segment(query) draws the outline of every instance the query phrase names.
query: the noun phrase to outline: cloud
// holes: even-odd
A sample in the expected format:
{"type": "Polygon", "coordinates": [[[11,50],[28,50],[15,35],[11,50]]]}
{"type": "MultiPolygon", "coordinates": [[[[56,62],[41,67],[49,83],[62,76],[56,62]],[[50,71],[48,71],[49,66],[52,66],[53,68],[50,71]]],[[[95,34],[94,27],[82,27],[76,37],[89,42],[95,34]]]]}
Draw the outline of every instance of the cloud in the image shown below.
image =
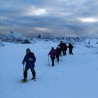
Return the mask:
{"type": "Polygon", "coordinates": [[[94,23],[94,22],[98,22],[98,18],[90,17],[86,18],[80,18],[79,20],[83,22],[94,23]]]}
{"type": "Polygon", "coordinates": [[[47,14],[46,9],[42,8],[37,8],[36,6],[32,5],[24,9],[24,15],[27,16],[42,16],[47,14]]]}
{"type": "Polygon", "coordinates": [[[98,1],[96,0],[16,0],[0,0],[0,31],[3,32],[7,31],[12,30],[25,33],[32,32],[44,32],[51,33],[58,35],[69,35],[86,36],[84,35],[93,36],[98,35],[97,31],[98,31],[97,26],[98,28],[98,1]]]}

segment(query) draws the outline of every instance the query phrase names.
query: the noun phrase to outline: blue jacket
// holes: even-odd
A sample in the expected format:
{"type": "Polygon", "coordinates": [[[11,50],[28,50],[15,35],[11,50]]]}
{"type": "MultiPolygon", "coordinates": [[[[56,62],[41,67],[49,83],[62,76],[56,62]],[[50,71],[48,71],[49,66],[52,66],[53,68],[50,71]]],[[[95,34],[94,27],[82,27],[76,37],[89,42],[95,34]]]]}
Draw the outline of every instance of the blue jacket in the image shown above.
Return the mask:
{"type": "Polygon", "coordinates": [[[29,54],[26,54],[23,60],[23,62],[26,62],[26,66],[28,67],[33,66],[34,67],[35,66],[34,63],[36,62],[36,58],[34,54],[35,53],[30,52],[29,54]]]}

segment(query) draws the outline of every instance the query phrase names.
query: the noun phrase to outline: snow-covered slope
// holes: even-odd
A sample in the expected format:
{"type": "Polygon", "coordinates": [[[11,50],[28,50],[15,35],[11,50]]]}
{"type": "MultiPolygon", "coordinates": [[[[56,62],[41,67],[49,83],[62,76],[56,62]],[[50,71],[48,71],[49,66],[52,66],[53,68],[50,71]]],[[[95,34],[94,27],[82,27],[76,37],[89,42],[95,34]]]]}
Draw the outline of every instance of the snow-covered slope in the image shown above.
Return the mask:
{"type": "Polygon", "coordinates": [[[3,42],[0,40],[0,47],[4,46],[3,42]]]}
{"type": "MultiPolygon", "coordinates": [[[[86,48],[84,44],[78,45],[80,44],[75,45],[73,53],[75,54],[73,55],[69,55],[67,51],[67,55],[60,58],[60,62],[58,65],[55,60],[55,66],[53,67],[51,66],[51,62],[49,58],[49,67],[48,64],[48,55],[47,55],[53,45],[55,47],[59,44],[58,42],[54,42],[48,41],[49,42],[42,41],[31,44],[19,44],[5,43],[5,47],[0,48],[0,98],[98,98],[98,52],[97,48],[93,47],[89,48],[87,46],[86,48]],[[20,81],[23,77],[23,66],[21,62],[22,62],[23,56],[24,58],[26,48],[30,48],[35,54],[37,59],[35,68],[37,75],[37,81],[29,81],[26,83],[20,83],[20,81]]],[[[29,69],[28,76],[28,80],[32,79],[31,78],[31,73],[29,69]]]]}

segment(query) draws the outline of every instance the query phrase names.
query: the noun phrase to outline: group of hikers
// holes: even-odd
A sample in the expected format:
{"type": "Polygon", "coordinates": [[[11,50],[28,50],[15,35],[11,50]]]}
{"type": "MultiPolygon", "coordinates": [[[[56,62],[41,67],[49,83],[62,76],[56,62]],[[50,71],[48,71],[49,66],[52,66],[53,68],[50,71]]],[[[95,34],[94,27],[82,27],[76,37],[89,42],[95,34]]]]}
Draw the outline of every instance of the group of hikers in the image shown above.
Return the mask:
{"type": "MultiPolygon", "coordinates": [[[[29,69],[31,70],[32,74],[32,80],[35,80],[36,78],[36,73],[34,68],[35,66],[36,58],[33,52],[31,52],[31,51],[28,47],[26,50],[26,54],[22,62],[23,66],[24,64],[25,66],[23,74],[24,78],[21,80],[24,82],[28,81],[27,80],[27,73],[29,69]]],[[[59,57],[63,55],[61,54],[66,55],[67,48],[69,48],[69,54],[73,54],[72,50],[73,48],[73,46],[69,43],[68,47],[66,44],[67,43],[65,43],[61,41],[60,42],[60,43],[55,50],[53,46],[48,54],[48,56],[49,54],[52,62],[52,66],[54,66],[54,62],[55,58],[57,58],[57,62],[59,62],[59,57]]]]}
{"type": "Polygon", "coordinates": [[[69,54],[73,54],[72,49],[73,51],[73,47],[71,43],[68,43],[68,46],[65,44],[67,43],[65,43],[61,41],[60,42],[60,43],[55,50],[53,46],[48,54],[48,56],[49,54],[52,62],[52,66],[54,66],[54,61],[56,57],[58,64],[59,62],[59,57],[63,56],[61,55],[65,56],[67,53],[66,54],[67,48],[69,48],[69,54]]]}

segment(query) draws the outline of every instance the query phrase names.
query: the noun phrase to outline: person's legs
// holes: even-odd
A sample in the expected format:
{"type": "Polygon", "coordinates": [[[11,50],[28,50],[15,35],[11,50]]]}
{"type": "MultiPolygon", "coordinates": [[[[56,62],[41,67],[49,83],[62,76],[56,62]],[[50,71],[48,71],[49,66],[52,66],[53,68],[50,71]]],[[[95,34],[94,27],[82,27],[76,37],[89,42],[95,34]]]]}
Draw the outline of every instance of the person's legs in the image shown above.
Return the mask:
{"type": "Polygon", "coordinates": [[[32,74],[32,79],[36,79],[36,74],[35,70],[33,66],[30,67],[32,74]]]}
{"type": "Polygon", "coordinates": [[[70,54],[74,54],[72,52],[72,48],[70,48],[69,53],[70,54]]]}
{"type": "Polygon", "coordinates": [[[65,55],[65,51],[63,51],[63,57],[65,55]]]}
{"type": "Polygon", "coordinates": [[[54,61],[55,57],[51,57],[52,62],[52,66],[54,66],[54,61]]]}
{"type": "Polygon", "coordinates": [[[57,62],[59,62],[59,55],[57,55],[56,58],[57,58],[57,62]]]}
{"type": "Polygon", "coordinates": [[[60,50],[59,54],[60,58],[62,55],[61,54],[61,50],[60,50]]]}
{"type": "Polygon", "coordinates": [[[66,48],[64,51],[64,55],[66,55],[66,48]]]}
{"type": "Polygon", "coordinates": [[[71,54],[71,49],[69,47],[69,54],[71,54]]]}
{"type": "Polygon", "coordinates": [[[23,75],[24,75],[24,79],[22,80],[26,81],[27,79],[27,72],[29,68],[30,67],[25,66],[25,69],[23,75]]]}
{"type": "Polygon", "coordinates": [[[71,51],[71,54],[73,54],[72,49],[72,47],[70,51],[71,51]]]}

